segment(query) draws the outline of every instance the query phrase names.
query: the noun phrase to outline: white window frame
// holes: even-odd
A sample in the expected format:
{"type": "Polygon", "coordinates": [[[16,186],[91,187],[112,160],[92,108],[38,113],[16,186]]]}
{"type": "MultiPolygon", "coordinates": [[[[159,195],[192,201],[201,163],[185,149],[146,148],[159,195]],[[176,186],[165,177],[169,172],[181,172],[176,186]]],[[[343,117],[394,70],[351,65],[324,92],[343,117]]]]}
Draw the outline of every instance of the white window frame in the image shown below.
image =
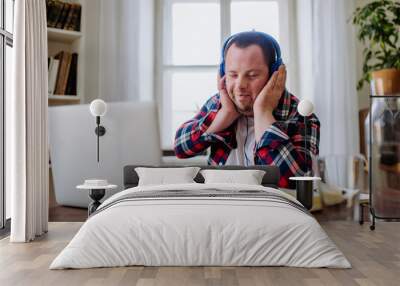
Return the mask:
{"type": "MultiPolygon", "coordinates": [[[[155,52],[155,97],[158,103],[159,112],[162,148],[167,153],[174,148],[166,142],[170,142],[171,134],[176,131],[172,129],[172,114],[165,111],[171,109],[172,95],[163,93],[163,90],[170,90],[168,86],[164,87],[164,77],[166,73],[171,70],[184,71],[215,71],[217,79],[218,65],[174,65],[164,64],[164,59],[165,55],[172,52],[162,48],[165,46],[169,48],[171,45],[165,42],[165,35],[171,32],[169,25],[171,15],[164,10],[166,3],[175,0],[156,0],[155,35],[155,43],[156,47],[155,52]]],[[[288,66],[290,65],[290,42],[289,25],[290,19],[289,8],[292,0],[251,0],[254,1],[264,2],[268,1],[277,2],[279,6],[279,41],[281,46],[284,63],[288,66]]],[[[230,27],[230,7],[232,0],[219,0],[220,4],[220,14],[221,24],[220,28],[221,34],[221,42],[220,46],[222,47],[224,40],[231,34],[230,27]]],[[[192,2],[196,3],[201,2],[216,2],[212,0],[176,0],[176,1],[188,3],[192,2]]],[[[287,83],[290,87],[290,82],[287,83]]]]}

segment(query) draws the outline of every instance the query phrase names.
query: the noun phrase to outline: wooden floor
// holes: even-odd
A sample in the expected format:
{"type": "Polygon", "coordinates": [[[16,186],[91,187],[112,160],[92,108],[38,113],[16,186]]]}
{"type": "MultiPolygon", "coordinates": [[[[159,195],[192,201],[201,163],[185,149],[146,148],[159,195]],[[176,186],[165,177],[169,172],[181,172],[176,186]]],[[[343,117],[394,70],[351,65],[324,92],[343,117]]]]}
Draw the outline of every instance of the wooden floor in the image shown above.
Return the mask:
{"type": "Polygon", "coordinates": [[[370,231],[367,224],[360,226],[356,222],[344,221],[328,221],[321,223],[331,238],[335,242],[352,264],[353,268],[348,270],[338,269],[314,269],[279,267],[132,267],[77,270],[48,270],[49,264],[75,234],[82,224],[78,222],[55,222],[49,224],[49,233],[31,243],[25,244],[10,244],[7,237],[0,241],[0,285],[4,286],[31,285],[136,285],[144,286],[149,285],[165,285],[169,286],[190,285],[257,285],[376,285],[388,286],[393,285],[400,285],[400,223],[379,222],[375,231],[370,231]]]}

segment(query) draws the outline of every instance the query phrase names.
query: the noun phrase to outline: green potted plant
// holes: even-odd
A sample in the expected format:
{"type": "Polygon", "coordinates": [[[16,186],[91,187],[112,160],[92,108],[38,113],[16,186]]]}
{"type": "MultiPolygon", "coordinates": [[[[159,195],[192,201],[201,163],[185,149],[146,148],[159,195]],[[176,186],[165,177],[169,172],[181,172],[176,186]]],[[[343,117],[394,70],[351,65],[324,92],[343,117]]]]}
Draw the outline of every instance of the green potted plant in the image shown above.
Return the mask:
{"type": "Polygon", "coordinates": [[[399,39],[400,29],[400,3],[390,0],[378,0],[357,8],[353,14],[352,21],[354,25],[358,26],[358,32],[357,37],[365,46],[363,53],[364,58],[363,67],[363,74],[357,85],[358,90],[362,88],[365,82],[371,82],[371,92],[376,95],[393,94],[400,92],[400,43],[399,39]]]}

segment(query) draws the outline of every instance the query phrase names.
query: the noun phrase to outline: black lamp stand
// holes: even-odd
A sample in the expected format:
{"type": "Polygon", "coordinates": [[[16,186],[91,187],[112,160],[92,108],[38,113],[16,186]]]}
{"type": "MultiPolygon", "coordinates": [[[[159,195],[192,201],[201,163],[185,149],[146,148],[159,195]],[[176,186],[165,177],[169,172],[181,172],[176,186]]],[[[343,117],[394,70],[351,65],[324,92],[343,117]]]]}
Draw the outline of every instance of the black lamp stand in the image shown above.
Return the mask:
{"type": "Polygon", "coordinates": [[[96,121],[97,127],[95,129],[95,133],[97,136],[97,162],[99,162],[99,137],[104,135],[106,133],[106,129],[102,126],[100,124],[100,116],[96,116],[96,121]]]}
{"type": "MultiPolygon", "coordinates": [[[[312,208],[313,202],[313,180],[311,179],[309,180],[296,180],[296,199],[301,202],[304,206],[306,208],[309,210],[312,208]]],[[[304,152],[305,156],[304,160],[305,168],[305,176],[308,176],[309,172],[307,162],[307,138],[306,140],[307,132],[307,127],[306,116],[304,116],[304,145],[305,150],[304,152]]]]}

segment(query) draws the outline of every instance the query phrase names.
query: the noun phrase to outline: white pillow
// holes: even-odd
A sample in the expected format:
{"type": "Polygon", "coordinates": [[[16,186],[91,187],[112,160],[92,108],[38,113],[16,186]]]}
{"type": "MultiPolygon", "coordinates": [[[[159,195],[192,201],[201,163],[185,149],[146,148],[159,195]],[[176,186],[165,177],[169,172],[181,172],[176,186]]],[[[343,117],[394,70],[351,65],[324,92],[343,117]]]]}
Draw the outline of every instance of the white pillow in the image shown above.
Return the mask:
{"type": "Polygon", "coordinates": [[[138,173],[139,179],[138,186],[155,185],[176,184],[191,183],[195,183],[194,179],[201,168],[197,167],[191,167],[169,168],[154,168],[138,167],[134,169],[138,173]]]}
{"type": "Polygon", "coordinates": [[[261,185],[264,176],[266,172],[262,170],[220,170],[208,169],[206,170],[201,170],[200,172],[204,178],[206,183],[231,183],[244,184],[257,185],[261,185]]]}

